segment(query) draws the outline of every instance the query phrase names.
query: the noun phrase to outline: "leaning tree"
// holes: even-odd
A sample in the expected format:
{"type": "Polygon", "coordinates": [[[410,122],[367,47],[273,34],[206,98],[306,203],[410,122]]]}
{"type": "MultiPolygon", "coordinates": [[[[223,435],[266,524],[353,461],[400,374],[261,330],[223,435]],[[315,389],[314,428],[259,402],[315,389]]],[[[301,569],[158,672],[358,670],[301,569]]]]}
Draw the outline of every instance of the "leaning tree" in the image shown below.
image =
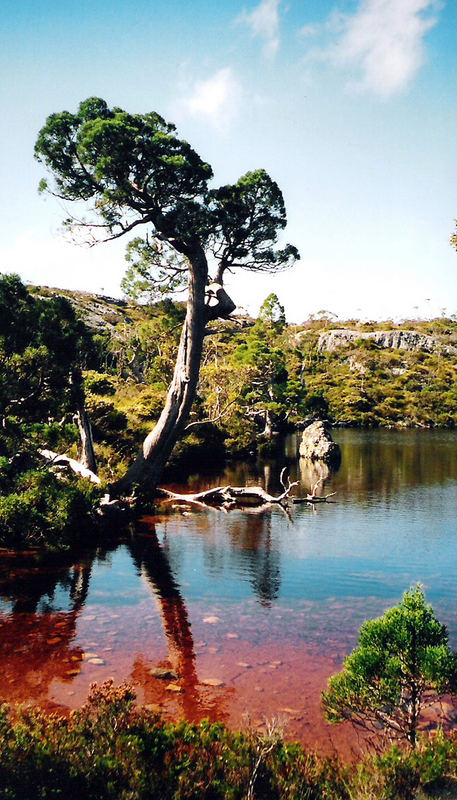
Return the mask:
{"type": "Polygon", "coordinates": [[[53,178],[52,184],[41,181],[40,189],[84,208],[79,219],[76,214],[64,222],[71,230],[86,230],[91,242],[112,240],[141,229],[145,234],[135,245],[137,259],[147,262],[158,288],[171,290],[186,281],[188,288],[187,308],[173,377],[162,414],[154,428],[145,439],[135,461],[124,476],[113,488],[113,494],[129,494],[135,486],[155,488],[176,441],[183,431],[196,393],[204,337],[212,320],[228,317],[236,307],[223,286],[225,273],[239,267],[253,271],[274,272],[290,267],[299,256],[296,248],[289,244],[278,248],[278,234],[286,225],[284,201],[279,187],[263,169],[249,172],[232,185],[209,189],[212,170],[188,144],[176,136],[176,128],[156,113],[131,114],[117,107],[110,109],[102,98],[90,98],[81,103],[76,114],[65,111],[51,115],[38,135],[35,150],[36,158],[47,166],[53,178]]]}

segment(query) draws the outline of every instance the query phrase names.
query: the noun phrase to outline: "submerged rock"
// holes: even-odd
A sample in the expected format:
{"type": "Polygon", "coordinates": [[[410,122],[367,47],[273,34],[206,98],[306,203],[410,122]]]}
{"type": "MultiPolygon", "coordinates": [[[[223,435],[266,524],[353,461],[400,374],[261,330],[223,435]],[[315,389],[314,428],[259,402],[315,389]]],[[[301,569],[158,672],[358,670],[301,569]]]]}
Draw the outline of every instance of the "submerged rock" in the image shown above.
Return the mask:
{"type": "Polygon", "coordinates": [[[177,672],[171,669],[163,668],[154,668],[150,670],[150,674],[154,677],[160,679],[176,680],[180,677],[177,672]]]}
{"type": "Polygon", "coordinates": [[[299,453],[301,457],[314,461],[322,461],[328,464],[336,465],[340,463],[341,459],[341,451],[339,445],[333,441],[329,430],[325,423],[321,421],[315,421],[303,431],[299,449],[299,453]]]}
{"type": "Polygon", "coordinates": [[[173,683],[169,683],[166,688],[167,690],[176,694],[183,694],[185,690],[184,689],[183,687],[178,684],[173,683]]]}
{"type": "Polygon", "coordinates": [[[200,681],[200,683],[206,686],[215,687],[221,687],[225,685],[223,681],[219,679],[215,678],[205,678],[200,681]]]}

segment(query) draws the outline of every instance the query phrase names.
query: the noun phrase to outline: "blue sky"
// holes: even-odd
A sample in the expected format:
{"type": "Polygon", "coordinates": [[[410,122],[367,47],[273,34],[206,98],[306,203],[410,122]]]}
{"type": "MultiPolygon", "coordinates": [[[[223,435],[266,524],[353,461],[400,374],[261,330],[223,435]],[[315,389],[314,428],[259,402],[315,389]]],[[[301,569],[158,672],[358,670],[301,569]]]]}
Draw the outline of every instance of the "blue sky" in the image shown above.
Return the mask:
{"type": "Polygon", "coordinates": [[[179,131],[213,167],[217,184],[234,181],[247,170],[263,167],[276,179],[284,192],[289,220],[286,236],[301,251],[301,260],[292,270],[274,278],[239,273],[229,288],[235,301],[254,313],[270,290],[278,293],[290,320],[299,322],[324,308],[344,317],[380,318],[457,313],[457,253],[448,245],[457,212],[457,3],[453,0],[257,0],[167,0],[92,0],[73,5],[55,0],[4,0],[1,37],[0,183],[2,195],[0,262],[2,271],[15,271],[30,282],[116,294],[125,268],[122,243],[105,244],[88,250],[63,241],[58,226],[66,211],[54,199],[38,196],[37,185],[44,172],[32,159],[35,137],[50,112],[75,109],[86,96],[97,95],[134,113],[155,110],[178,125],[179,131]]]}

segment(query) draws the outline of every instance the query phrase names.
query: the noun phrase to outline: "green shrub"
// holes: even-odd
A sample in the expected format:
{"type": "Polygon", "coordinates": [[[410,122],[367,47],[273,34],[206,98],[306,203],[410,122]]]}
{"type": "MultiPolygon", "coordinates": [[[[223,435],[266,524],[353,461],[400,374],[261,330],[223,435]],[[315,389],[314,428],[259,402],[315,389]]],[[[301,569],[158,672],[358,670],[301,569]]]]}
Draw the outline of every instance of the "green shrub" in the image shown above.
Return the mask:
{"type": "Polygon", "coordinates": [[[98,373],[93,371],[85,373],[84,382],[85,389],[93,394],[112,396],[115,394],[116,390],[114,383],[109,375],[102,373],[98,373]]]}
{"type": "Polygon", "coordinates": [[[336,757],[329,759],[307,752],[297,743],[284,743],[279,733],[231,732],[220,723],[166,723],[148,710],[135,707],[133,690],[127,685],[115,686],[108,680],[101,686],[92,685],[87,703],[66,719],[31,708],[23,709],[14,720],[5,707],[0,707],[0,800],[30,800],[60,798],[67,800],[221,800],[396,800],[414,800],[420,787],[456,773],[457,745],[454,736],[446,737],[440,732],[431,740],[422,739],[414,753],[395,747],[380,755],[361,757],[358,763],[344,765],[336,757]]]}
{"type": "Polygon", "coordinates": [[[232,733],[221,724],[204,721],[200,725],[184,722],[174,725],[164,723],[148,711],[133,708],[134,695],[128,686],[113,687],[111,680],[99,687],[92,685],[88,703],[65,720],[33,709],[23,709],[17,722],[12,723],[4,708],[0,715],[0,800],[26,800],[63,797],[67,800],[150,800],[241,800],[248,797],[264,800],[281,800],[330,798],[347,800],[348,796],[338,772],[337,762],[306,756],[299,747],[284,745],[278,735],[263,736],[252,733],[232,733]]]}
{"type": "Polygon", "coordinates": [[[96,437],[104,438],[109,441],[120,432],[125,430],[128,424],[128,420],[126,414],[118,409],[114,403],[92,395],[87,398],[87,407],[91,420],[94,433],[96,437]]]}
{"type": "Polygon", "coordinates": [[[46,469],[27,471],[15,477],[9,488],[9,492],[0,497],[0,546],[17,547],[44,546],[49,549],[66,549],[78,540],[92,528],[91,512],[99,495],[99,490],[87,481],[71,476],[59,478],[52,472],[46,469]]]}

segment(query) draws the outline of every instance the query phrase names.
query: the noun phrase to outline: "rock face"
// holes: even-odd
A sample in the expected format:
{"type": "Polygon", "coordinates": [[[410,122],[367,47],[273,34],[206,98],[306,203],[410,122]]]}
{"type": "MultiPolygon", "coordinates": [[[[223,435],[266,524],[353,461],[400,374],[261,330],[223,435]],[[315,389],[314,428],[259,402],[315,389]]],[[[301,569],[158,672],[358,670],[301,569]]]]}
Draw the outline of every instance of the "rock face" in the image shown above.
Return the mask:
{"type": "Polygon", "coordinates": [[[440,352],[446,355],[457,355],[457,347],[443,345],[438,339],[412,331],[404,330],[378,331],[363,332],[350,329],[334,329],[321,334],[318,341],[318,351],[333,351],[341,347],[353,346],[356,341],[363,340],[371,340],[379,347],[387,349],[398,349],[408,351],[422,350],[430,353],[440,352]]]}
{"type": "Polygon", "coordinates": [[[327,426],[322,421],[316,421],[308,426],[303,432],[301,442],[299,448],[299,453],[301,457],[314,461],[322,461],[327,464],[337,465],[341,460],[341,453],[339,445],[333,441],[327,426]]]}

